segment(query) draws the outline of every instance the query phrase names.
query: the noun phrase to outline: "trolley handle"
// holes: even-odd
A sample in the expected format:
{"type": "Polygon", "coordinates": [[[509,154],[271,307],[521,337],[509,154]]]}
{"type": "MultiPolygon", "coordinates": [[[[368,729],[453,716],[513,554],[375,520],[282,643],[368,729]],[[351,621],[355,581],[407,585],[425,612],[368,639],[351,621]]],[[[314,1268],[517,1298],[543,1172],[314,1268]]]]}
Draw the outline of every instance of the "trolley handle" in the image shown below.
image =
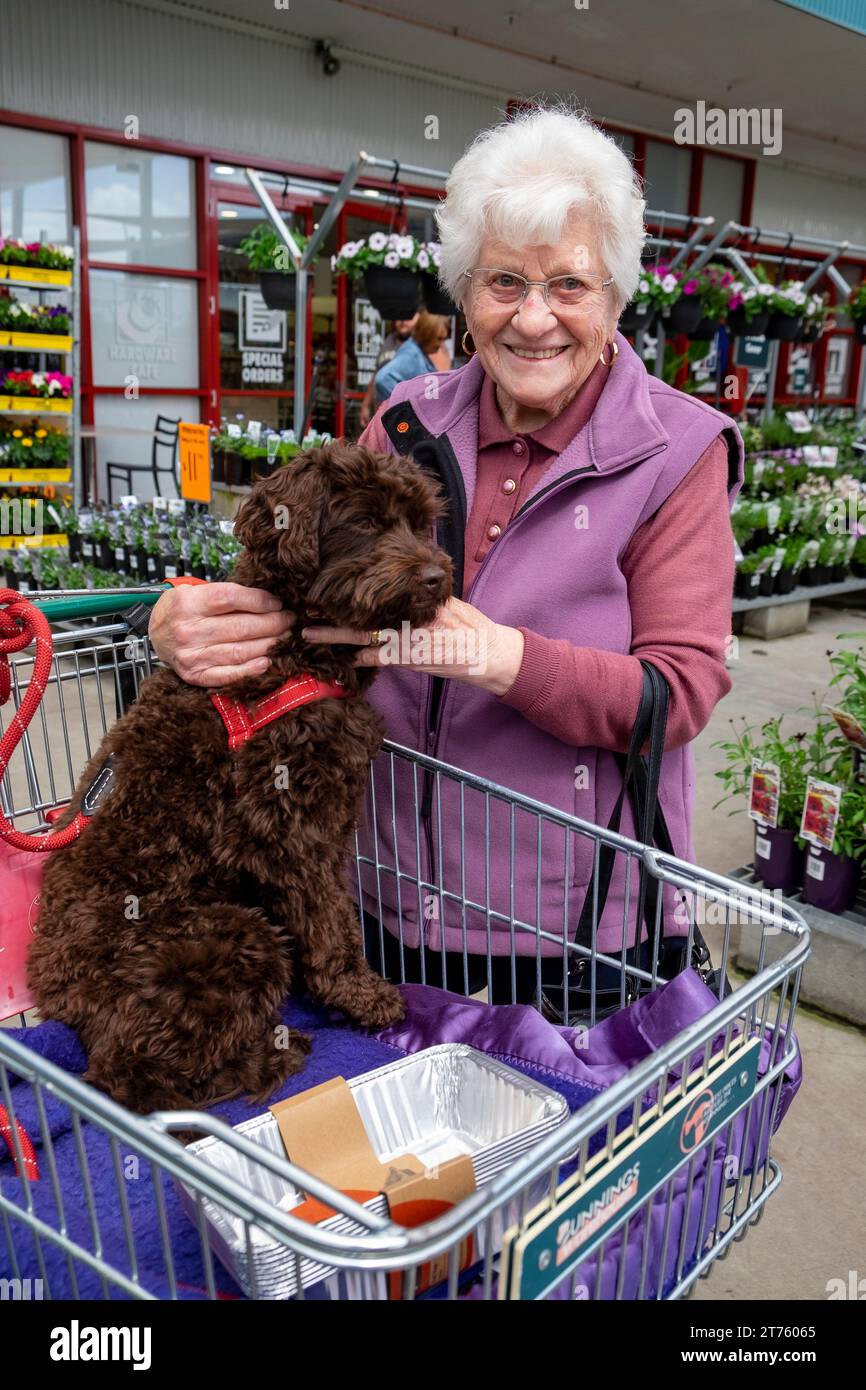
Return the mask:
{"type": "Polygon", "coordinates": [[[69,590],[31,600],[33,606],[51,622],[74,620],[120,613],[136,604],[153,605],[171,586],[166,584],[136,588],[105,590],[69,590]]]}

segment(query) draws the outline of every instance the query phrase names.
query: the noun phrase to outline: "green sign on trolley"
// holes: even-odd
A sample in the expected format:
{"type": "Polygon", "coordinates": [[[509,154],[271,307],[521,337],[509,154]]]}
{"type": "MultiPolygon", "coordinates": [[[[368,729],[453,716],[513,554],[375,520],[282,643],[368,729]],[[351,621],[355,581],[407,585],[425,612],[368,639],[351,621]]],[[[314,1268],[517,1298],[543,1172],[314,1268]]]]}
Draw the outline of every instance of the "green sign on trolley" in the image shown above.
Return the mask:
{"type": "Polygon", "coordinates": [[[573,1176],[561,1185],[553,1202],[548,1201],[529,1214],[525,1226],[513,1228],[504,1236],[500,1266],[499,1297],[510,1300],[534,1300],[542,1297],[586,1260],[616,1225],[637,1208],[696,1150],[705,1143],[751,1099],[755,1090],[761,1041],[756,1036],[708,1071],[694,1073],[681,1096],[616,1155],[599,1166],[598,1170],[578,1184],[573,1176]]]}

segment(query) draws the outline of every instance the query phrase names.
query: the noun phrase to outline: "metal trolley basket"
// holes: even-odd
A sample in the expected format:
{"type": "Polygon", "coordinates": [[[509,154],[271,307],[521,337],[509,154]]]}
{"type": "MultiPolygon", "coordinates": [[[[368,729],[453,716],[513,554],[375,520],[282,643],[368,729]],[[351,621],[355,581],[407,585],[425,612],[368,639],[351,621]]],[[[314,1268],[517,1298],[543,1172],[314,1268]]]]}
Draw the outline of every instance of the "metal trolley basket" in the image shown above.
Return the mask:
{"type": "MultiPolygon", "coordinates": [[[[518,935],[551,939],[551,927],[510,912],[447,890],[380,851],[399,817],[418,823],[425,774],[440,818],[445,786],[460,799],[460,822],[446,829],[463,840],[467,816],[507,816],[513,862],[516,823],[563,836],[566,876],[572,839],[591,840],[596,866],[601,847],[608,844],[625,867],[627,898],[641,871],[678,891],[693,922],[718,924],[713,953],[724,974],[735,929],[759,934],[758,967],[751,978],[584,1105],[445,1214],[412,1229],[397,1225],[379,1208],[360,1204],[209,1114],[193,1112],[136,1116],[0,1029],[0,1132],[12,1150],[14,1178],[0,1156],[0,1271],[12,1281],[38,1281],[41,1297],[226,1297],[225,1276],[214,1256],[214,1224],[230,1222],[244,1252],[279,1247],[292,1268],[291,1296],[366,1299],[421,1296],[493,1298],[652,1299],[685,1297],[761,1216],[782,1175],[770,1149],[788,1071],[798,1058],[792,1027],[801,971],[809,953],[809,928],[790,905],[407,749],[387,743],[370,784],[368,813],[374,836],[357,847],[357,871],[423,900],[430,893],[459,913],[470,907],[518,935]],[[174,1137],[193,1128],[218,1142],[236,1161],[215,1167],[174,1137]],[[315,1225],[293,1216],[294,1200],[317,1199],[334,1213],[315,1225]],[[33,1180],[27,1131],[18,1124],[25,1095],[32,1138],[40,1144],[39,1179],[33,1180]],[[193,1258],[201,1280],[191,1291],[183,1276],[193,1258]],[[129,1176],[148,1173],[147,1198],[129,1176]],[[255,1169],[267,1182],[252,1184],[241,1178],[255,1169]],[[59,1158],[55,1136],[63,1131],[66,1148],[59,1158]],[[277,1203],[263,1193],[295,1194],[277,1203]],[[785,949],[767,950],[777,934],[785,949]]],[[[46,812],[68,800],[84,763],[150,670],[150,648],[122,619],[123,606],[156,600],[153,590],[57,598],[40,605],[56,624],[53,670],[44,701],[0,787],[2,809],[20,830],[44,828],[46,812]]],[[[0,711],[4,727],[27,688],[33,662],[27,650],[12,661],[12,704],[0,711]]],[[[619,965],[625,998],[625,956],[610,958],[596,949],[594,931],[588,962],[619,965]]],[[[274,1296],[258,1284],[257,1262],[249,1258],[246,1293],[253,1298],[274,1296]]],[[[463,994],[469,982],[466,969],[446,979],[447,988],[463,994]]],[[[650,972],[628,969],[654,987],[663,981],[655,965],[650,972]]],[[[536,953],[536,999],[541,1001],[540,954],[536,953]]],[[[579,947],[562,945],[563,969],[579,947]]]]}

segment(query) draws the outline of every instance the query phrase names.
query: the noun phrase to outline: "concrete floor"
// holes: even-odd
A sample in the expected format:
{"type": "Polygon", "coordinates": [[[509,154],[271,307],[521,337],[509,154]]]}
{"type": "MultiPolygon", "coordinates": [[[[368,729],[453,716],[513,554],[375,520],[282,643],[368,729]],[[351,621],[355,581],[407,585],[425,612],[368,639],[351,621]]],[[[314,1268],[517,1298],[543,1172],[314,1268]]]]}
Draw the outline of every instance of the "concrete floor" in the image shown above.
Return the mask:
{"type": "MultiPolygon", "coordinates": [[[[826,1298],[829,1279],[847,1279],[853,1270],[866,1277],[866,1202],[863,1195],[866,1172],[863,1137],[866,1132],[866,1033],[801,1007],[796,1029],[804,1061],[804,1082],[778,1134],[773,1151],[783,1170],[783,1184],[768,1202],[761,1222],[697,1286],[695,1297],[704,1300],[750,1299],[816,1300],[826,1298]]],[[[808,632],[770,642],[741,636],[729,667],[734,685],[695,744],[698,775],[695,820],[696,862],[723,873],[751,860],[753,829],[745,812],[728,817],[727,807],[711,810],[723,788],[713,774],[724,759],[711,743],[728,735],[730,718],[744,715],[755,725],[779,711],[795,713],[811,705],[813,690],[822,698],[831,672],[825,655],[840,632],[866,630],[864,611],[813,606],[808,632]]],[[[866,954],[861,983],[866,990],[866,954]]]]}

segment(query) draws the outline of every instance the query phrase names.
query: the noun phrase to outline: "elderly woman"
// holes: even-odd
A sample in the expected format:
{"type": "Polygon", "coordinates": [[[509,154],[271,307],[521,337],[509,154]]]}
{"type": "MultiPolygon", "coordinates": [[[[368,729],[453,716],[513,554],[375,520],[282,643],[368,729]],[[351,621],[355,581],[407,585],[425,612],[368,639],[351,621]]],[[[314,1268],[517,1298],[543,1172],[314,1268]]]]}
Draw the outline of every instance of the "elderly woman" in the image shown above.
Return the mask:
{"type": "MultiPolygon", "coordinates": [[[[361,437],[376,450],[410,452],[438,472],[450,507],[439,538],[453,556],[454,595],[434,623],[446,659],[419,666],[414,641],[390,650],[369,645],[371,635],[326,628],[308,630],[308,641],[359,643],[359,662],[384,665],[372,693],[390,739],[593,823],[607,825],[623,782],[615,754],[626,751],[643,690],[642,658],[654,664],[670,684],[670,704],[659,797],[676,854],[690,860],[694,765],[689,745],[731,685],[725,667],[734,561],[729,508],[742,478],[742,444],[729,418],[651,376],[617,328],[618,316],[638,284],[645,233],[640,183],[622,149],[582,115],[537,110],[481,133],[454,167],[439,214],[443,283],[466,316],[468,364],[452,372],[399,384],[361,437]]],[[[505,983],[498,997],[532,997],[537,951],[562,978],[563,933],[572,941],[593,869],[594,839],[512,808],[478,790],[418,776],[399,759],[378,759],[377,788],[377,867],[362,874],[362,903],[374,923],[372,960],[386,970],[441,982],[440,961],[454,989],[505,983]]],[[[151,631],[158,653],[189,681],[214,685],[266,669],[268,645],[293,621],[261,594],[218,585],[170,593],[156,607],[151,631]]],[[[603,951],[637,950],[636,886],[619,863],[597,933],[603,951]]],[[[666,893],[666,934],[688,930],[666,893]]],[[[635,833],[627,801],[621,832],[635,833]]]]}

